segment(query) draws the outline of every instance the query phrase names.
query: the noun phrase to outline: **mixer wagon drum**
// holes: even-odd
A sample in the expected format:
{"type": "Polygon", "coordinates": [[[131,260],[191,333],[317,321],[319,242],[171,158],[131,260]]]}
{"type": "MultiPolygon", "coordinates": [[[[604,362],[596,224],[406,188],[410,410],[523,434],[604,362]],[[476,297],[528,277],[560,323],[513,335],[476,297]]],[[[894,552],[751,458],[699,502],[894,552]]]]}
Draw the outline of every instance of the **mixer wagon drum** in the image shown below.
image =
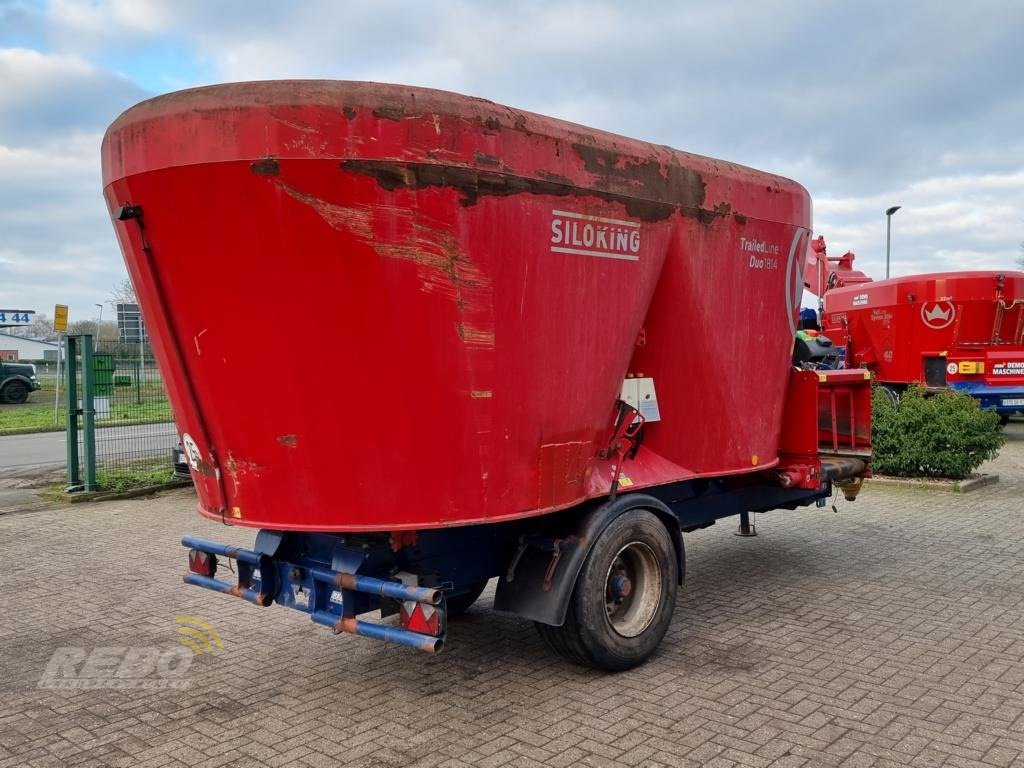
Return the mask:
{"type": "Polygon", "coordinates": [[[534,622],[547,645],[575,662],[612,670],[637,666],[653,652],[668,629],[684,566],[682,534],[727,516],[824,502],[833,483],[864,473],[870,450],[870,383],[861,371],[793,370],[792,356],[812,208],[806,189],[786,178],[455,94],[372,82],[287,81],[231,84],[161,96],[128,110],[108,129],[102,149],[104,193],[167,387],[202,516],[258,530],[252,550],[187,536],[187,583],[264,606],[276,604],[306,613],[316,625],[437,653],[445,644],[447,620],[469,609],[489,580],[497,578],[494,608],[534,622]],[[257,382],[266,378],[268,349],[290,348],[299,318],[323,351],[318,376],[347,393],[328,407],[311,397],[279,398],[269,409],[257,382]],[[718,329],[758,329],[741,347],[723,343],[718,329]]]}

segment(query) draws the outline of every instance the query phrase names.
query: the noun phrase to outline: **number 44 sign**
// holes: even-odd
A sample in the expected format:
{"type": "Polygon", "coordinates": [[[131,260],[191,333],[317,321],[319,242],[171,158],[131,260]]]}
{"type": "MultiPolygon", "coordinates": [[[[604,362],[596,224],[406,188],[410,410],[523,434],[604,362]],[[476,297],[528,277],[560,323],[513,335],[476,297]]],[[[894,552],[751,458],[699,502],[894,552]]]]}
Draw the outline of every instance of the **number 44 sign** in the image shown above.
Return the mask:
{"type": "Polygon", "coordinates": [[[32,322],[32,316],[36,313],[31,310],[9,309],[0,309],[0,326],[4,327],[8,327],[28,325],[32,322]]]}

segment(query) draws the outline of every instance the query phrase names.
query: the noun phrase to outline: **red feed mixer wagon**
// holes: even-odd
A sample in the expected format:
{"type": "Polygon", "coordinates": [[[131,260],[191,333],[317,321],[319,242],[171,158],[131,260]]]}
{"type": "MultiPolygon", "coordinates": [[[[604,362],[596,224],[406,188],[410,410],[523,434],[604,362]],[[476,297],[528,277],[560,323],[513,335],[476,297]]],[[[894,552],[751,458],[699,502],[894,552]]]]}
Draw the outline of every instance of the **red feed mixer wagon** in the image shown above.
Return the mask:
{"type": "Polygon", "coordinates": [[[870,385],[863,371],[816,372],[794,369],[791,358],[812,207],[805,189],[784,178],[450,93],[371,83],[293,81],[232,84],[179,92],[128,109],[108,130],[102,149],[105,196],[172,401],[204,517],[259,529],[251,551],[188,536],[188,583],[266,604],[286,605],[335,630],[438,651],[449,619],[465,611],[496,576],[495,608],[532,619],[552,649],[577,662],[616,670],[639,664],[653,652],[667,629],[684,565],[682,534],[735,514],[750,533],[749,513],[824,503],[837,483],[854,497],[870,457],[870,385]],[[272,350],[284,349],[300,326],[320,347],[308,385],[266,386],[272,350]],[[756,329],[742,349],[720,343],[720,328],[756,329]]]}
{"type": "Polygon", "coordinates": [[[853,268],[854,254],[849,252],[838,258],[828,257],[823,237],[812,241],[806,274],[808,288],[824,299],[822,330],[836,345],[846,347],[846,366],[867,368],[895,402],[906,387],[917,382],[934,392],[949,388],[966,393],[977,399],[983,408],[995,409],[1005,421],[1015,412],[1024,412],[1024,272],[973,271],[923,274],[875,282],[853,268]]]}

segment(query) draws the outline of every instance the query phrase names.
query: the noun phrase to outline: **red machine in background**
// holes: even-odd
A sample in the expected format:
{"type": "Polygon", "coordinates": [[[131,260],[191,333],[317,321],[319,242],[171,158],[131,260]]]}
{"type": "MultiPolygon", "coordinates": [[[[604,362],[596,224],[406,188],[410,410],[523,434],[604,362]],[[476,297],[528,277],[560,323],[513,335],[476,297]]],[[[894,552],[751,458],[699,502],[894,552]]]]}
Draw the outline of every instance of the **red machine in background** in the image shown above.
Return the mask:
{"type": "Polygon", "coordinates": [[[749,512],[825,503],[836,482],[853,497],[870,458],[870,390],[867,373],[794,371],[791,358],[811,209],[807,191],[789,179],[454,94],[401,86],[338,82],[260,82],[203,88],[152,99],[126,112],[109,128],[102,147],[104,192],[171,398],[203,516],[260,530],[251,551],[190,537],[188,584],[299,610],[332,629],[438,651],[447,620],[468,608],[491,578],[499,577],[494,607],[537,621],[540,634],[556,652],[581,663],[621,670],[645,660],[666,633],[684,565],[682,534],[734,514],[749,534],[749,512]],[[296,317],[318,334],[322,397],[296,392],[266,405],[267,350],[286,346],[296,317]],[[721,326],[758,329],[742,348],[720,343],[721,326]],[[236,562],[235,581],[217,579],[218,558],[236,562]],[[376,610],[398,624],[360,618],[376,610]]]}
{"type": "Polygon", "coordinates": [[[894,400],[909,385],[918,381],[932,391],[950,388],[970,394],[985,408],[997,410],[1005,421],[1013,412],[1024,411],[1024,272],[977,271],[924,274],[875,282],[853,267],[854,253],[828,257],[823,236],[810,242],[804,285],[823,299],[822,330],[838,346],[845,347],[846,367],[869,369],[894,400]]]}

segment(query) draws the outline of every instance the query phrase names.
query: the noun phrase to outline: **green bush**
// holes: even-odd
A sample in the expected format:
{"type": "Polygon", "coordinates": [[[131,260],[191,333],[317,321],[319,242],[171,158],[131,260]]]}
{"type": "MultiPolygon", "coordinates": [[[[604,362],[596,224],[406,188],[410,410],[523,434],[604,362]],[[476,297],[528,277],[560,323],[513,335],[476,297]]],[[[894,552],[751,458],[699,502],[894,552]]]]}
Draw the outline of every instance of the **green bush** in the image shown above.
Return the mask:
{"type": "Polygon", "coordinates": [[[976,401],[968,395],[949,391],[927,396],[922,387],[909,387],[895,406],[885,392],[878,388],[874,391],[872,412],[873,470],[878,473],[899,476],[965,478],[985,461],[994,458],[1005,439],[1001,430],[999,417],[994,411],[981,409],[976,401]]]}

